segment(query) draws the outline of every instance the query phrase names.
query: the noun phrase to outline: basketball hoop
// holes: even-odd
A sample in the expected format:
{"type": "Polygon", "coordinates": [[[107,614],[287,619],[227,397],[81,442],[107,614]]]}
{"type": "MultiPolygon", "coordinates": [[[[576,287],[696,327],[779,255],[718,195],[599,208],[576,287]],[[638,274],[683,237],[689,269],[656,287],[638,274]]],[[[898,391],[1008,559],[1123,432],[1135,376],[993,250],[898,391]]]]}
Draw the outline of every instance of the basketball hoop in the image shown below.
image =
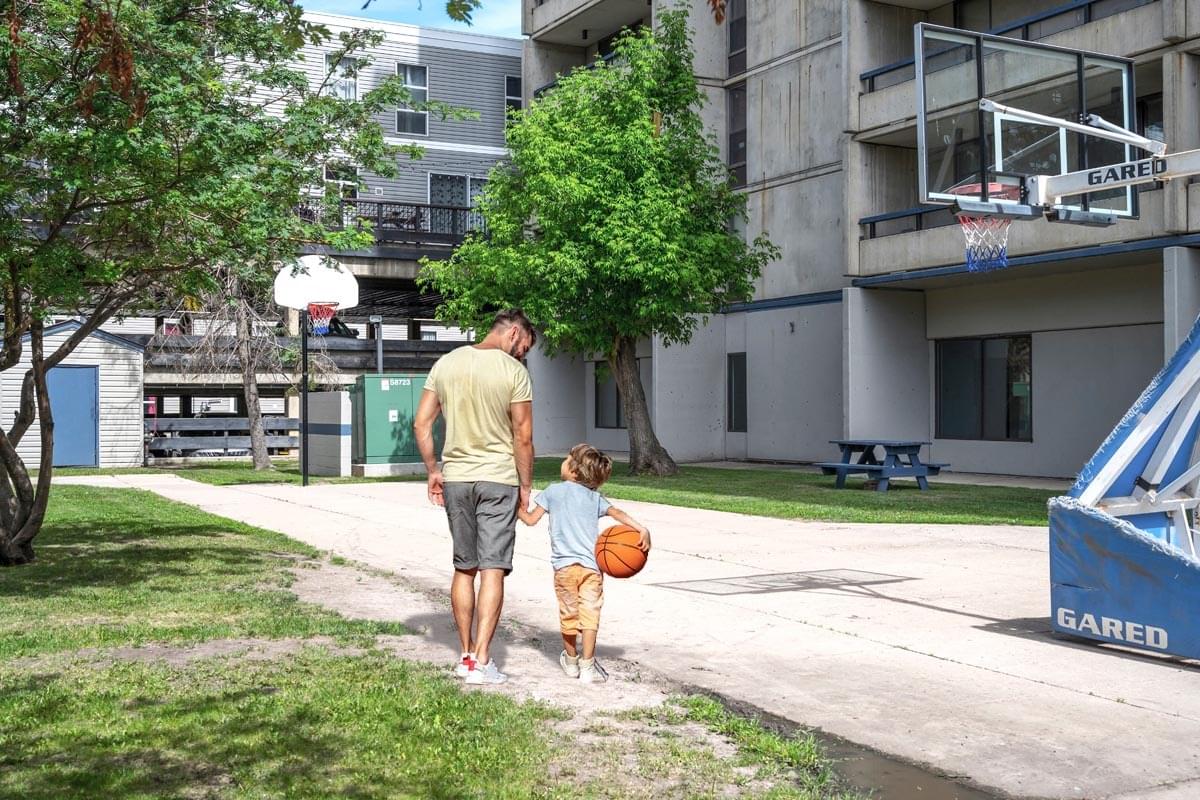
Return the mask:
{"type": "MultiPolygon", "coordinates": [[[[998,183],[988,183],[988,201],[976,203],[979,208],[964,208],[965,203],[955,207],[955,214],[965,238],[965,258],[968,271],[979,272],[1004,268],[1007,264],[1007,246],[1010,226],[1014,217],[1005,214],[1000,203],[993,201],[1020,201],[1020,187],[998,183]]],[[[975,183],[950,189],[949,193],[963,195],[964,199],[980,197],[982,184],[975,183]]]]}
{"type": "Polygon", "coordinates": [[[307,307],[312,333],[316,335],[324,335],[328,333],[331,320],[335,314],[338,307],[337,303],[321,302],[309,302],[307,307]]]}

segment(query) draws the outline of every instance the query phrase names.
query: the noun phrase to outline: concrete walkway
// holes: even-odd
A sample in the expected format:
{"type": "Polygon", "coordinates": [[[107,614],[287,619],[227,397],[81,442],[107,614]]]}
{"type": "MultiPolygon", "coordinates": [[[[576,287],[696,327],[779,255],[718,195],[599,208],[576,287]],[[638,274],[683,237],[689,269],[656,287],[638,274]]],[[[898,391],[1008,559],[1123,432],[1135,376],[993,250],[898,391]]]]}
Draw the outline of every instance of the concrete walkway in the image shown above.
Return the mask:
{"type": "MultiPolygon", "coordinates": [[[[1048,636],[1047,536],[1045,528],[807,523],[621,501],[623,507],[651,527],[655,547],[647,569],[632,580],[607,582],[599,654],[634,660],[686,684],[699,685],[783,717],[1017,796],[1175,800],[1200,797],[1200,676],[1195,665],[1060,640],[1048,636]]],[[[215,487],[169,476],[61,478],[56,481],[143,488],[216,514],[285,533],[310,545],[395,572],[431,587],[448,586],[450,546],[443,512],[427,503],[422,483],[215,487]]],[[[535,530],[519,526],[514,575],[508,580],[505,613],[558,637],[545,523],[535,530]]]]}

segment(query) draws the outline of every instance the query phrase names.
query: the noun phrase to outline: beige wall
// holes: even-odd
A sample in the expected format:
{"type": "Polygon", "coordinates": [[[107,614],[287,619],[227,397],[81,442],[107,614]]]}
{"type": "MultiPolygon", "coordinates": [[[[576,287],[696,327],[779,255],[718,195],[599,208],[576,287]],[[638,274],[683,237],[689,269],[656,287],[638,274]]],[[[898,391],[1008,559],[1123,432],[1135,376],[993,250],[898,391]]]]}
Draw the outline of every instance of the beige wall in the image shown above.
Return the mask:
{"type": "Polygon", "coordinates": [[[865,289],[847,289],[844,294],[843,333],[843,400],[847,438],[868,438],[925,440],[929,438],[929,396],[930,374],[927,367],[929,346],[926,336],[925,293],[916,291],[865,289]]]}
{"type": "Polygon", "coordinates": [[[1073,478],[1095,451],[1161,367],[1162,325],[1160,324],[1042,332],[1032,334],[1032,402],[1033,442],[993,442],[934,439],[933,460],[951,463],[951,469],[960,471],[1073,478]]]}
{"type": "Polygon", "coordinates": [[[1083,271],[1030,279],[972,282],[963,287],[927,291],[927,338],[932,339],[1028,332],[1032,331],[1162,323],[1162,266],[1153,264],[1142,267],[1083,271]]]}

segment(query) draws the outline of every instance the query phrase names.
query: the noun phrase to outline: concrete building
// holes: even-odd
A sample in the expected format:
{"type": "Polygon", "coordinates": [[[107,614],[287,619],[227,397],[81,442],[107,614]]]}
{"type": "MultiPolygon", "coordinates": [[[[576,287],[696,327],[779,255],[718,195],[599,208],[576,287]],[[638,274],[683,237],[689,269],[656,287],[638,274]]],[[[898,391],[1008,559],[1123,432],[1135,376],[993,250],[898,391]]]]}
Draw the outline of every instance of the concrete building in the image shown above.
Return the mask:
{"type": "MultiPolygon", "coordinates": [[[[1200,186],[1188,179],[1140,188],[1140,218],[1101,228],[1023,222],[1012,225],[1008,268],[991,273],[967,273],[961,232],[947,209],[917,205],[913,24],[925,21],[1135,59],[1139,130],[1177,151],[1200,147],[1200,6],[1193,0],[1096,0],[1089,2],[990,0],[896,0],[797,0],[779,4],[729,0],[726,22],[716,25],[705,0],[691,0],[696,74],[710,101],[704,117],[748,197],[751,236],[765,230],[784,253],[761,277],[752,301],[714,316],[688,347],[665,348],[658,340],[643,343],[643,372],[657,432],[670,453],[681,459],[829,460],[836,452],[828,439],[868,437],[931,440],[932,458],[964,471],[1069,477],[1081,467],[1189,329],[1200,305],[1200,186]]],[[[622,26],[649,24],[665,3],[628,0],[524,0],[526,99],[561,72],[604,55],[622,26]]],[[[595,365],[583,359],[536,360],[538,447],[560,450],[583,438],[614,450],[625,449],[613,386],[595,381],[595,365]]]]}

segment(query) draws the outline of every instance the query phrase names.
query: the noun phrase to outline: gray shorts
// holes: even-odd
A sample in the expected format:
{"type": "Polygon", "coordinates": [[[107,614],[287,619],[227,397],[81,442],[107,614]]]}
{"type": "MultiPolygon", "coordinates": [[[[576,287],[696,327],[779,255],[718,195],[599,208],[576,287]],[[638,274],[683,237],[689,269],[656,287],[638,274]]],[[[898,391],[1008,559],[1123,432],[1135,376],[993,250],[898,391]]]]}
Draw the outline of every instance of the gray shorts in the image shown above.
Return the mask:
{"type": "Polygon", "coordinates": [[[518,502],[518,488],[500,483],[481,481],[477,482],[445,482],[444,487],[444,498],[453,545],[453,565],[456,570],[487,569],[503,569],[506,574],[511,572],[515,540],[515,527],[518,502]]]}

